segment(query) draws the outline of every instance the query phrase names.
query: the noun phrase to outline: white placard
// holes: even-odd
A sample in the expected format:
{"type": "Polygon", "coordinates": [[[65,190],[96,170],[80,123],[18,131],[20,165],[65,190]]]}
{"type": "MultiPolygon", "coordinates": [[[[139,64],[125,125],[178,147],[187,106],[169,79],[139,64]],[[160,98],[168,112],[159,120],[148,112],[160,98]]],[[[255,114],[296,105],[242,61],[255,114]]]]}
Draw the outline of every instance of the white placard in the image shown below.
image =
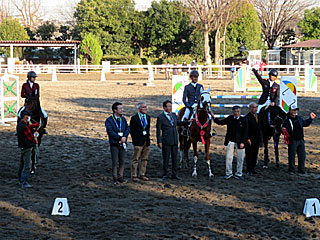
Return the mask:
{"type": "Polygon", "coordinates": [[[183,109],[184,105],[182,100],[183,98],[183,94],[184,88],[188,83],[188,76],[174,75],[172,75],[172,112],[176,113],[177,114],[182,107],[183,109]]]}
{"type": "Polygon", "coordinates": [[[283,111],[287,112],[289,111],[289,107],[294,104],[297,106],[298,105],[297,100],[297,80],[296,76],[283,76],[281,77],[280,86],[280,107],[281,107],[283,111]]]}
{"type": "Polygon", "coordinates": [[[53,207],[51,216],[52,215],[56,215],[69,216],[70,212],[69,206],[68,203],[67,198],[56,198],[53,207]]]}
{"type": "Polygon", "coordinates": [[[319,200],[316,198],[312,198],[310,199],[306,199],[303,212],[306,216],[307,217],[316,216],[320,216],[320,207],[319,200]]]}

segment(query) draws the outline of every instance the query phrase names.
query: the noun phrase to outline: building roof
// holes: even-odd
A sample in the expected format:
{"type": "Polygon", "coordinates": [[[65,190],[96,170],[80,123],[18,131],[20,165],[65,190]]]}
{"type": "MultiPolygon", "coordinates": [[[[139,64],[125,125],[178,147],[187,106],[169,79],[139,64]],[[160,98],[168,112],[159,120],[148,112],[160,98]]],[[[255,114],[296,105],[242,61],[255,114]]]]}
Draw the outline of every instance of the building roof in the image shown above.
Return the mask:
{"type": "Polygon", "coordinates": [[[11,45],[13,45],[15,47],[57,47],[72,47],[81,43],[81,41],[32,41],[22,40],[24,41],[16,40],[13,41],[9,40],[1,40],[0,43],[0,47],[8,47],[11,45]]]}
{"type": "Polygon", "coordinates": [[[286,48],[320,48],[320,39],[311,39],[313,40],[309,40],[301,42],[294,44],[292,44],[284,46],[282,47],[286,48]]]}

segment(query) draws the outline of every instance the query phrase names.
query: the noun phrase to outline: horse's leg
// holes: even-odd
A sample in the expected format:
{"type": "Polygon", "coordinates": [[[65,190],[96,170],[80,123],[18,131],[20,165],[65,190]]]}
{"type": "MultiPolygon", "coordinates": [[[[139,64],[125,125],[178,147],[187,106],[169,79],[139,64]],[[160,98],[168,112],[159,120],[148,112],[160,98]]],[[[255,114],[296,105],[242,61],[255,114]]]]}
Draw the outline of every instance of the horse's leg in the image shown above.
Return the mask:
{"type": "Polygon", "coordinates": [[[190,166],[189,157],[189,151],[191,146],[191,142],[190,138],[187,138],[186,141],[185,149],[184,153],[185,151],[185,157],[186,167],[188,170],[190,166]]]}
{"type": "Polygon", "coordinates": [[[184,154],[183,147],[184,149],[183,144],[183,140],[181,135],[180,134],[179,132],[179,141],[180,147],[179,145],[180,156],[179,165],[179,169],[183,168],[182,167],[183,159],[184,155],[183,157],[184,154]]]}
{"type": "Polygon", "coordinates": [[[268,154],[268,136],[263,135],[265,136],[263,136],[264,148],[264,164],[263,168],[267,168],[268,166],[269,159],[268,154]]]}
{"type": "Polygon", "coordinates": [[[215,175],[213,175],[211,170],[210,155],[210,150],[209,152],[210,146],[210,139],[209,137],[206,141],[205,147],[206,155],[206,160],[208,165],[209,177],[213,177],[215,175]]]}
{"type": "Polygon", "coordinates": [[[198,158],[197,145],[197,141],[192,141],[193,148],[194,154],[194,169],[192,175],[193,177],[197,176],[197,164],[198,158]]]}
{"type": "Polygon", "coordinates": [[[280,136],[281,135],[277,134],[273,136],[274,143],[274,147],[276,160],[276,167],[278,168],[280,167],[279,156],[279,142],[280,136]]]}

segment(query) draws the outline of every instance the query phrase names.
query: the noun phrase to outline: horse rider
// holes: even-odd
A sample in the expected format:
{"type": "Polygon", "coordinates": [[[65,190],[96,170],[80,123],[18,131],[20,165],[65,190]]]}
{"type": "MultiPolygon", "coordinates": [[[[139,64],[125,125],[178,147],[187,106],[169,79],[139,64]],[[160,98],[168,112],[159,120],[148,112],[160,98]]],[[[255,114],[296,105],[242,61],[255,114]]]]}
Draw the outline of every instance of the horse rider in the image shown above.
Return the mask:
{"type": "MultiPolygon", "coordinates": [[[[187,121],[191,118],[193,118],[193,116],[196,111],[197,106],[199,97],[200,96],[202,91],[204,90],[203,85],[199,84],[198,81],[199,74],[197,70],[192,70],[190,73],[189,78],[190,76],[191,82],[187,85],[185,86],[183,94],[183,102],[186,107],[186,108],[185,112],[182,118],[182,121],[187,121]]],[[[209,107],[209,114],[208,114],[210,122],[210,127],[211,125],[211,121],[212,117],[211,110],[209,107]]],[[[187,136],[187,129],[184,129],[183,134],[187,136]]]]}
{"type": "Polygon", "coordinates": [[[278,76],[278,71],[275,69],[271,69],[269,72],[269,79],[263,79],[256,69],[254,67],[253,70],[252,70],[262,87],[262,94],[258,102],[258,109],[257,113],[260,113],[261,110],[264,106],[266,110],[269,106],[269,105],[273,106],[278,105],[280,93],[280,85],[275,82],[278,76]]]}
{"type": "MultiPolygon", "coordinates": [[[[39,84],[35,83],[36,77],[37,79],[37,74],[33,71],[29,71],[27,74],[27,81],[22,86],[21,93],[21,97],[26,99],[25,101],[25,105],[20,109],[18,113],[18,117],[21,118],[20,114],[25,108],[27,102],[29,97],[33,96],[37,98],[39,102],[39,106],[40,104],[40,89],[39,84]]],[[[40,106],[43,117],[42,120],[42,127],[44,130],[44,134],[47,134],[46,128],[48,116],[47,114],[41,106],[40,106]]]]}

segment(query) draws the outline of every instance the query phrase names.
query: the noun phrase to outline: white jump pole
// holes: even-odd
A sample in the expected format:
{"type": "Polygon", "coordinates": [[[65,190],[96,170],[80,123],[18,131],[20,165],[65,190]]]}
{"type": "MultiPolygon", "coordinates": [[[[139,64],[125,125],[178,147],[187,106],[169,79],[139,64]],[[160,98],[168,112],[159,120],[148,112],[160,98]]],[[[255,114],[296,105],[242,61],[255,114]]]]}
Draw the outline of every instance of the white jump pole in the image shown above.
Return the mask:
{"type": "Polygon", "coordinates": [[[154,86],[153,80],[154,80],[153,68],[152,67],[151,62],[148,62],[148,72],[149,74],[148,79],[149,83],[148,81],[147,86],[154,86]]]}
{"type": "Polygon", "coordinates": [[[55,65],[52,69],[52,82],[56,82],[57,80],[56,68],[55,65]]]}

